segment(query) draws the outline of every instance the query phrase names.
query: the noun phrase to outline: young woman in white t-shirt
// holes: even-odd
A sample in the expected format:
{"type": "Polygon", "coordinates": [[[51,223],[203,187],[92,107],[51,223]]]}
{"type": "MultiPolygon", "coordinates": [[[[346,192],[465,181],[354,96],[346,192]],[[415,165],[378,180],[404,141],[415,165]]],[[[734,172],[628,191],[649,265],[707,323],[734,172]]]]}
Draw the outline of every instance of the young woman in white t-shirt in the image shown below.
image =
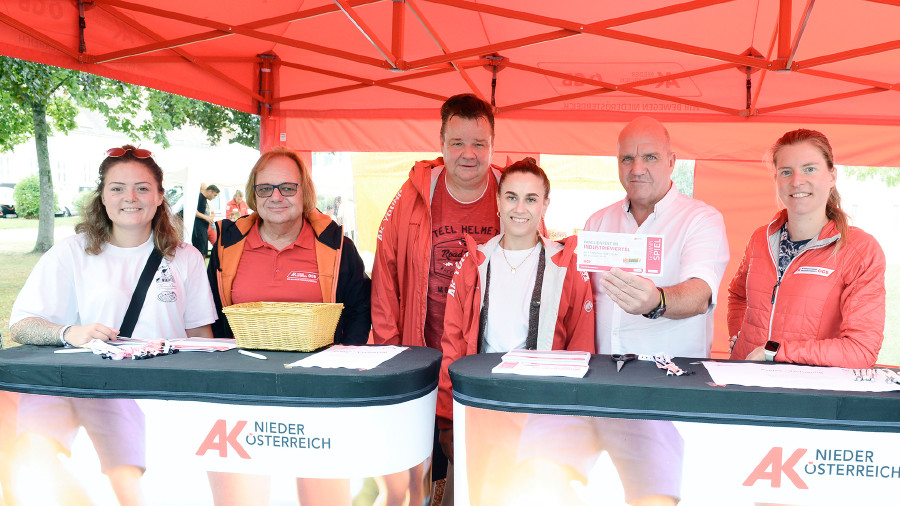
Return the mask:
{"type": "MultiPolygon", "coordinates": [[[[154,338],[212,337],[210,326],[216,315],[202,257],[195,248],[181,242],[163,193],[163,173],[149,151],[128,145],[110,149],[100,166],[98,187],[82,213],[83,221],[76,226],[76,235],[62,240],[41,258],[15,301],[10,320],[10,337],[22,344],[57,346],[83,346],[92,340],[115,341],[138,280],[151,252],[156,248],[163,255],[149,288],[131,337],[154,338]]],[[[100,459],[102,472],[107,475],[120,504],[143,504],[139,481],[145,469],[144,416],[138,405],[131,399],[86,399],[22,394],[18,414],[19,447],[27,450],[27,458],[40,462],[46,483],[66,483],[68,487],[53,487],[61,504],[90,503],[88,495],[63,467],[56,455],[69,452],[76,432],[82,425],[91,437],[100,459]]]]}

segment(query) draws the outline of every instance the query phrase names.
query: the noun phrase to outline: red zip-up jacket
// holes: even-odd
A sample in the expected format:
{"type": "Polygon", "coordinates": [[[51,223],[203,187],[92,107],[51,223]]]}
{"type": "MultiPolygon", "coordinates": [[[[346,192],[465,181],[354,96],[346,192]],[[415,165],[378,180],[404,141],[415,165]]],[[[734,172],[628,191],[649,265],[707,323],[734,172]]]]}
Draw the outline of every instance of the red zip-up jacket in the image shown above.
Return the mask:
{"type": "Polygon", "coordinates": [[[833,221],[829,221],[818,236],[804,246],[788,267],[779,283],[776,267],[780,240],[780,229],[787,219],[787,211],[782,209],[768,226],[759,227],[752,235],[739,268],[729,286],[727,321],[730,336],[740,333],[731,354],[731,359],[743,359],[753,350],[771,340],[779,342],[780,348],[774,360],[782,362],[852,368],[869,368],[875,364],[883,339],[885,316],[885,256],[878,242],[870,235],[855,227],[850,227],[848,237],[836,252],[835,245],[840,236],[833,221]]]}
{"type": "MultiPolygon", "coordinates": [[[[595,320],[592,288],[587,273],[577,272],[577,258],[575,254],[577,238],[571,237],[563,244],[543,239],[546,252],[546,259],[538,329],[537,350],[575,350],[596,353],[595,334],[595,320]]],[[[437,404],[438,427],[445,430],[452,426],[452,387],[448,369],[450,364],[461,357],[477,353],[479,325],[483,297],[482,288],[488,260],[498,246],[501,236],[497,236],[480,246],[468,235],[466,241],[468,252],[459,262],[449,287],[442,340],[443,355],[437,404]]],[[[503,296],[502,287],[491,287],[492,297],[503,296]]]]}
{"type": "MultiPolygon", "coordinates": [[[[411,346],[426,346],[424,335],[429,271],[432,247],[431,237],[432,231],[431,200],[440,173],[444,170],[443,158],[430,161],[418,161],[410,171],[409,178],[394,197],[385,214],[378,231],[376,253],[372,273],[372,302],[371,311],[374,343],[411,346]]],[[[491,166],[492,175],[499,180],[501,169],[491,166]]]]}

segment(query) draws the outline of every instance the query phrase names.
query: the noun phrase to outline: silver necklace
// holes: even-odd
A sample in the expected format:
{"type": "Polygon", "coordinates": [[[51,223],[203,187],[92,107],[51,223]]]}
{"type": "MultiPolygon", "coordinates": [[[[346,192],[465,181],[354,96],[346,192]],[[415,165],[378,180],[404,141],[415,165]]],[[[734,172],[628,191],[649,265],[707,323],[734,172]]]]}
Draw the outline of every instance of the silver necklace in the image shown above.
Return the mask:
{"type": "Polygon", "coordinates": [[[507,257],[505,251],[506,251],[501,245],[501,250],[504,258],[510,269],[513,276],[519,268],[527,261],[537,248],[538,244],[537,243],[518,265],[514,266],[510,263],[507,257]]]}

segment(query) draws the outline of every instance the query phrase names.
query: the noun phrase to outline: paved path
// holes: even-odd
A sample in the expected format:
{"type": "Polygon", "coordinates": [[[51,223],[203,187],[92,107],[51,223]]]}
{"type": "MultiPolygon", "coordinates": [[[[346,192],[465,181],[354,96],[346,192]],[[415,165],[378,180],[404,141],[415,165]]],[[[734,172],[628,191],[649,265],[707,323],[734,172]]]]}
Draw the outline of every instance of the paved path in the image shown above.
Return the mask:
{"type": "MultiPolygon", "coordinates": [[[[8,253],[12,252],[21,253],[25,253],[31,251],[37,238],[38,231],[37,226],[33,228],[25,228],[0,230],[0,252],[8,253]]],[[[54,234],[55,242],[74,234],[74,226],[54,226],[54,234]]]]}

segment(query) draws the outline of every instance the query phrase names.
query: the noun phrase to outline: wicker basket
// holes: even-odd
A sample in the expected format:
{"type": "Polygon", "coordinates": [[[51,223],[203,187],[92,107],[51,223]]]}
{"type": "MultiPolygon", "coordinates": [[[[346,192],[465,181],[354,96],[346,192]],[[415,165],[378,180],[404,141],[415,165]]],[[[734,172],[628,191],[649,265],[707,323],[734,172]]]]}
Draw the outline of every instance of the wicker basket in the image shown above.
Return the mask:
{"type": "Polygon", "coordinates": [[[339,303],[252,302],[232,305],[222,309],[235,336],[237,347],[241,348],[286,351],[312,351],[333,343],[334,333],[344,305],[339,303]]]}

